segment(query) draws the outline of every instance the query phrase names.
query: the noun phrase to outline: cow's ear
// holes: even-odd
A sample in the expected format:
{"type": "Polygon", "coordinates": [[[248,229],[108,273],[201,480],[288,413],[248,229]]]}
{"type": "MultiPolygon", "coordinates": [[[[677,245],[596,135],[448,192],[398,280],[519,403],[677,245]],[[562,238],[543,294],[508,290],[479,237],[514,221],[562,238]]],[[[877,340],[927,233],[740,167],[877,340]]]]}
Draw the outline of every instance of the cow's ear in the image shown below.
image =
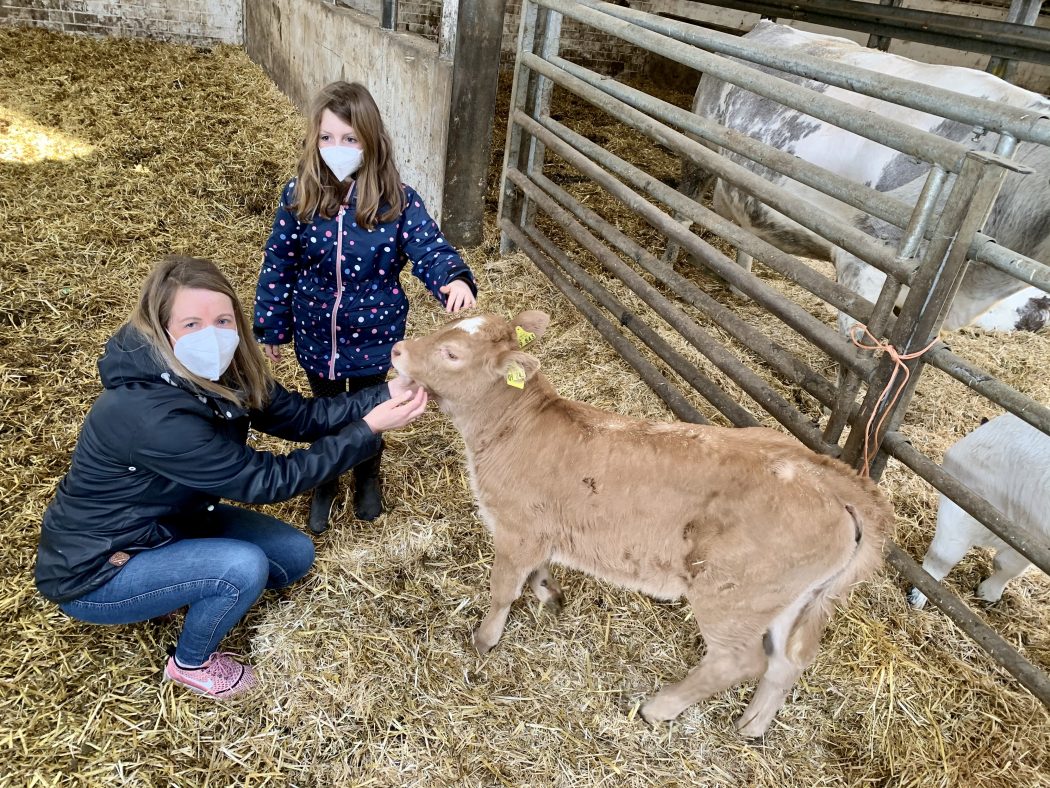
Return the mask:
{"type": "Polygon", "coordinates": [[[550,324],[550,317],[544,312],[537,310],[528,310],[522,312],[513,319],[511,323],[515,326],[520,345],[523,347],[534,339],[541,338],[550,324]]]}
{"type": "Polygon", "coordinates": [[[519,351],[505,351],[499,355],[497,359],[496,368],[500,376],[506,378],[509,384],[519,388],[523,387],[519,383],[523,383],[537,373],[540,368],[540,361],[529,354],[519,351]]]}

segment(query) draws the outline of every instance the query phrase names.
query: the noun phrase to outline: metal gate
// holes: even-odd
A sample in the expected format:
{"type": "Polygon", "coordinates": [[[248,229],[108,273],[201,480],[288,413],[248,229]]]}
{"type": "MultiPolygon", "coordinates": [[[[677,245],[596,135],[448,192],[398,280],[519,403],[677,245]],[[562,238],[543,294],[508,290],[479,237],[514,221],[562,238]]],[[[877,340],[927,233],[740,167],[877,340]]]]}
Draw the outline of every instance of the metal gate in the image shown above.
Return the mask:
{"type": "MultiPolygon", "coordinates": [[[[819,59],[787,54],[719,33],[595,0],[524,0],[498,212],[504,250],[520,247],[682,420],[706,421],[670,379],[615,324],[621,324],[736,427],[759,424],[749,406],[758,405],[808,447],[870,470],[877,479],[891,456],[967,511],[1043,571],[1050,574],[1050,545],[1024,531],[911,444],[899,428],[921,373],[932,366],[1049,435],[1050,410],[937,342],[927,353],[899,362],[861,350],[833,328],[741,267],[675,220],[682,216],[722,238],[834,308],[853,316],[907,359],[934,341],[969,259],[976,259],[1050,293],[1050,267],[1000,246],[980,232],[1008,170],[1026,171],[1009,160],[1018,140],[1050,144],[1050,121],[1017,109],[819,59]],[[917,205],[912,206],[727,130],[714,122],[577,65],[558,55],[563,17],[604,32],[928,162],[931,167],[917,205]],[[558,85],[678,155],[687,157],[887,274],[881,294],[873,304],[555,120],[549,112],[553,86],[558,85]],[[547,150],[555,154],[771,314],[845,371],[837,383],[739,316],[543,174],[547,150]],[[729,56],[888,100],[999,134],[995,152],[983,153],[886,118],[876,120],[845,103],[768,75],[729,56]],[[581,246],[751,398],[742,405],[622,303],[538,227],[537,212],[581,246]],[[732,150],[904,230],[898,247],[893,250],[835,216],[810,209],[796,197],[695,140],[732,150]],[[820,427],[766,378],[773,377],[830,412],[820,427]],[[763,377],[719,337],[722,331],[760,360],[763,377]],[[911,288],[897,317],[892,309],[904,284],[911,288]],[[686,314],[683,304],[703,314],[704,325],[686,314]],[[895,384],[897,372],[907,369],[904,385],[895,384]]],[[[1050,678],[1024,658],[956,596],[927,574],[910,555],[891,543],[887,560],[1042,702],[1050,707],[1050,678]]]]}

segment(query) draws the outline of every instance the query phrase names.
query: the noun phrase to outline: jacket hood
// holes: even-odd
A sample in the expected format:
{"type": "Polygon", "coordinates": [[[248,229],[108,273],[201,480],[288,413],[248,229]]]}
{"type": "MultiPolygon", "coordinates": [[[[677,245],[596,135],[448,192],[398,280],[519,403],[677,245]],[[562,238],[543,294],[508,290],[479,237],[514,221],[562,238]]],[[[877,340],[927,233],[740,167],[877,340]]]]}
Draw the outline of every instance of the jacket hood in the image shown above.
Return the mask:
{"type": "MultiPolygon", "coordinates": [[[[103,386],[107,389],[114,389],[133,383],[153,383],[166,382],[173,383],[176,378],[163,364],[146,338],[137,330],[129,324],[125,324],[107,341],[104,353],[98,362],[99,373],[103,386]]],[[[174,385],[186,385],[184,381],[180,381],[174,385]]]]}
{"type": "Polygon", "coordinates": [[[209,392],[200,389],[191,382],[171,371],[157,355],[149,341],[137,329],[126,323],[106,343],[105,352],[98,362],[100,378],[105,389],[116,389],[133,384],[170,385],[194,395],[203,403],[208,404],[216,415],[229,419],[243,416],[247,413],[246,409],[226,399],[217,397],[209,392]]]}

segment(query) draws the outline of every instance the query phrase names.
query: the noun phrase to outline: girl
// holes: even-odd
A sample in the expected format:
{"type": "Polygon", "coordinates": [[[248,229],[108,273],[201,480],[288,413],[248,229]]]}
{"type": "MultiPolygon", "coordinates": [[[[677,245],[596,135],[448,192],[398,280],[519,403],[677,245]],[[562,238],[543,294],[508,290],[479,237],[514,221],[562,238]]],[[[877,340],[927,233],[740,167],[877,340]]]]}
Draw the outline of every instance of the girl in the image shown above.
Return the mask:
{"type": "MultiPolygon", "coordinates": [[[[358,83],[335,82],[324,88],[314,100],[296,175],[285,187],[265,251],[255,299],[254,331],[271,361],[280,358],[280,346],[294,340],[297,359],[307,375],[314,397],[325,397],[382,383],[390,368],[390,348],[404,336],[408,305],[399,278],[405,263],[450,313],[475,306],[476,290],[473,275],[453,247],[447,243],[414,189],[401,183],[390,142],[377,107],[367,88],[358,83]]],[[[354,507],[357,518],[372,521],[382,512],[379,472],[380,453],[354,468],[354,507]]],[[[314,490],[309,527],[317,534],[326,529],[338,486],[335,477],[314,490]]]]}
{"type": "Polygon", "coordinates": [[[159,264],[148,277],[129,321],[110,339],[98,365],[104,389],[89,412],[74,450],[71,467],[44,515],[35,574],[39,591],[73,618],[96,624],[126,624],[158,617],[188,605],[183,629],[163,676],[214,698],[229,698],[250,690],[257,682],[253,669],[216,650],[223,637],[245,614],[265,588],[282,588],[304,576],[315,557],[311,540],[291,526],[266,515],[219,503],[221,497],[254,504],[285,500],[376,454],[381,432],[408,424],[425,410],[426,392],[413,396],[395,380],[354,394],[309,401],[275,384],[255,343],[247,340],[248,325],[232,286],[211,261],[172,257],[159,264]],[[281,457],[246,446],[249,428],[287,439],[313,442],[311,447],[281,457]]]}

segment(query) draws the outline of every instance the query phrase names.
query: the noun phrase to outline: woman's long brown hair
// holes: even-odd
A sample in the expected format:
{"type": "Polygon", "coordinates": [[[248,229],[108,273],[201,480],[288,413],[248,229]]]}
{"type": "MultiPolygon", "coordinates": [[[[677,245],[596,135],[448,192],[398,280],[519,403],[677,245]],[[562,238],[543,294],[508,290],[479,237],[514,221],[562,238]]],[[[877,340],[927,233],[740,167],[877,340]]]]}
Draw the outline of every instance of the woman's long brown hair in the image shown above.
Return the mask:
{"type": "Polygon", "coordinates": [[[214,262],[203,259],[179,256],[168,256],[155,266],[143,284],[140,298],[129,319],[130,324],[149,341],[157,357],[178,375],[201,389],[245,407],[263,408],[269,400],[273,380],[266,362],[253,338],[252,330],[233,287],[214,262]],[[240,340],[231,365],[218,381],[209,381],[189,371],[174,355],[168,332],[174,298],[180,288],[203,289],[223,294],[230,298],[234,307],[235,322],[240,340]]]}
{"type": "Polygon", "coordinates": [[[362,165],[354,176],[357,202],[356,221],[361,226],[371,230],[378,222],[390,221],[400,215],[404,208],[404,196],[401,186],[401,179],[394,160],[392,145],[373,97],[362,84],[338,81],[329,84],[321,90],[312,103],[307,129],[297,167],[297,179],[291,209],[301,221],[310,221],[316,214],[328,219],[335,215],[347,192],[352,178],[340,183],[320,158],[318,146],[321,117],[326,108],[353,128],[363,149],[362,165]]]}

